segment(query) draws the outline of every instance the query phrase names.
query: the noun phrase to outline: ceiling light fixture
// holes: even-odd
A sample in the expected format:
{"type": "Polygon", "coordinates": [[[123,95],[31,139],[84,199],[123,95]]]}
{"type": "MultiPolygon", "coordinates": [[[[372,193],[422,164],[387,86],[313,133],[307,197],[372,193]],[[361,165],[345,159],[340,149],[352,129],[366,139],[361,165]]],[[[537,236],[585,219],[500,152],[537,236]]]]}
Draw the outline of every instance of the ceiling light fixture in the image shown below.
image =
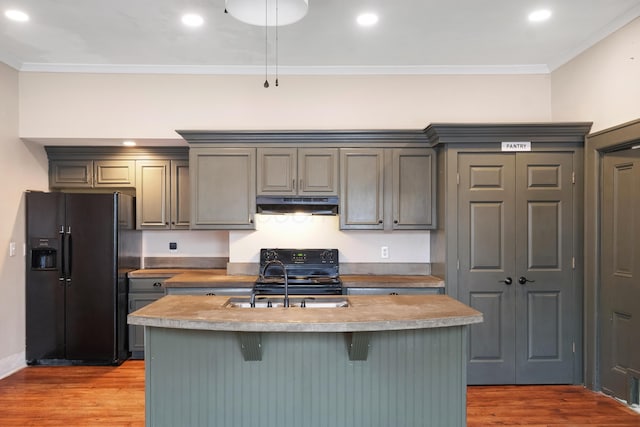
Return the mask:
{"type": "Polygon", "coordinates": [[[123,141],[122,144],[124,146],[131,147],[136,146],[136,142],[132,140],[125,140],[127,141],[123,141]]]}
{"type": "Polygon", "coordinates": [[[308,0],[225,0],[225,11],[237,20],[251,25],[262,26],[285,26],[296,22],[302,19],[308,13],[308,0]]]}
{"type": "Polygon", "coordinates": [[[364,13],[360,14],[357,18],[357,23],[362,26],[371,26],[375,25],[378,21],[379,19],[377,14],[367,12],[369,13],[364,13]]]}
{"type": "Polygon", "coordinates": [[[6,17],[11,20],[18,22],[24,22],[29,21],[29,14],[28,16],[25,12],[18,10],[6,10],[5,13],[5,17],[6,17]]]}
{"type": "Polygon", "coordinates": [[[182,16],[181,20],[184,25],[191,27],[197,27],[201,26],[204,22],[204,19],[200,15],[192,13],[187,13],[182,16]]]}
{"type": "Polygon", "coordinates": [[[528,16],[528,20],[531,22],[540,22],[548,20],[551,16],[551,11],[546,9],[540,9],[542,10],[538,10],[531,12],[528,16]]]}
{"type": "Polygon", "coordinates": [[[264,88],[269,88],[268,75],[268,41],[269,27],[275,27],[275,87],[279,86],[278,75],[278,27],[291,24],[300,20],[308,13],[308,0],[225,0],[225,12],[240,21],[252,25],[265,27],[265,77],[264,88]]]}

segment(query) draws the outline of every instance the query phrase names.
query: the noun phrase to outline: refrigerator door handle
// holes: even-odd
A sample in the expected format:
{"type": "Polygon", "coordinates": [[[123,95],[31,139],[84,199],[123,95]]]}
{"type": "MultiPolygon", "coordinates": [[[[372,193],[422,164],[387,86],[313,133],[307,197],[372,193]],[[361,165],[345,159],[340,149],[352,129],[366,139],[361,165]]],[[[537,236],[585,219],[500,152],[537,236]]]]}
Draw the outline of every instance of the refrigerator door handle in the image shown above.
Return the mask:
{"type": "Polygon", "coordinates": [[[60,252],[61,256],[60,258],[59,279],[60,285],[64,285],[65,279],[65,264],[66,256],[65,251],[66,247],[65,242],[64,226],[62,224],[59,231],[60,237],[60,252]]]}
{"type": "Polygon", "coordinates": [[[65,237],[66,239],[66,243],[64,246],[64,256],[63,254],[64,264],[63,273],[66,280],[67,285],[70,285],[71,279],[71,268],[72,240],[70,230],[71,232],[71,227],[68,227],[67,233],[65,237]]]}

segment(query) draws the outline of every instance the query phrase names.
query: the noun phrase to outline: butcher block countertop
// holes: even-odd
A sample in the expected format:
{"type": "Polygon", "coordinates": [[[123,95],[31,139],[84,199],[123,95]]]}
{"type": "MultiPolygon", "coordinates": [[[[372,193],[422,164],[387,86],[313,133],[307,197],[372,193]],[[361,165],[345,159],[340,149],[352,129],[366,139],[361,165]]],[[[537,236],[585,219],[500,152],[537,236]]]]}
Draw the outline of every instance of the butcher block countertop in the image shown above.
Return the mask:
{"type": "Polygon", "coordinates": [[[168,295],[127,316],[129,324],[165,328],[223,331],[252,332],[349,332],[420,329],[459,326],[483,322],[482,314],[458,301],[444,295],[382,295],[378,296],[366,295],[347,296],[349,307],[329,308],[302,308],[298,307],[256,308],[242,308],[226,306],[230,297],[216,296],[168,295]]]}
{"type": "MultiPolygon", "coordinates": [[[[252,275],[226,275],[225,269],[141,269],[129,273],[129,278],[169,277],[165,282],[165,287],[241,287],[252,287],[257,277],[252,275]]],[[[340,275],[344,287],[379,288],[389,287],[412,288],[441,288],[445,286],[443,280],[435,276],[419,275],[412,276],[406,275],[340,275]]]]}

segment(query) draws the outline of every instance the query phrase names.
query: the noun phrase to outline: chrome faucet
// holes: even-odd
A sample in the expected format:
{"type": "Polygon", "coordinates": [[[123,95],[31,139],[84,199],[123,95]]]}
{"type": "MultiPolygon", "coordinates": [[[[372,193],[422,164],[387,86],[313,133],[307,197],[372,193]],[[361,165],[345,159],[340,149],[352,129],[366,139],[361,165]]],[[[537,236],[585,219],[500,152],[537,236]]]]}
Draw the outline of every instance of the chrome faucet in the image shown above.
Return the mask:
{"type": "MultiPolygon", "coordinates": [[[[265,274],[268,267],[273,264],[280,266],[283,272],[284,286],[284,307],[289,307],[288,282],[288,276],[285,264],[279,260],[272,260],[265,263],[259,276],[263,281],[265,278],[265,274]]],[[[253,292],[251,297],[252,301],[252,307],[255,306],[255,295],[253,292]]]]}

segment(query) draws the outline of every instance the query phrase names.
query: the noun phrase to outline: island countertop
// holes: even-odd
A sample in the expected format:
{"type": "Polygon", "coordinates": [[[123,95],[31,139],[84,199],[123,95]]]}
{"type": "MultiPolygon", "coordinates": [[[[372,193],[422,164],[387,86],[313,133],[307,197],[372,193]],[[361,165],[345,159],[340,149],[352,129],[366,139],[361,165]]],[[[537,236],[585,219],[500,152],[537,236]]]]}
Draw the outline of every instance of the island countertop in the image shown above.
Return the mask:
{"type": "Polygon", "coordinates": [[[349,307],[331,308],[240,308],[225,306],[230,297],[219,296],[168,295],[128,315],[128,324],[165,328],[222,331],[255,332],[348,332],[423,329],[468,325],[482,322],[483,318],[481,313],[450,297],[443,295],[357,295],[345,297],[349,302],[349,307]]]}

